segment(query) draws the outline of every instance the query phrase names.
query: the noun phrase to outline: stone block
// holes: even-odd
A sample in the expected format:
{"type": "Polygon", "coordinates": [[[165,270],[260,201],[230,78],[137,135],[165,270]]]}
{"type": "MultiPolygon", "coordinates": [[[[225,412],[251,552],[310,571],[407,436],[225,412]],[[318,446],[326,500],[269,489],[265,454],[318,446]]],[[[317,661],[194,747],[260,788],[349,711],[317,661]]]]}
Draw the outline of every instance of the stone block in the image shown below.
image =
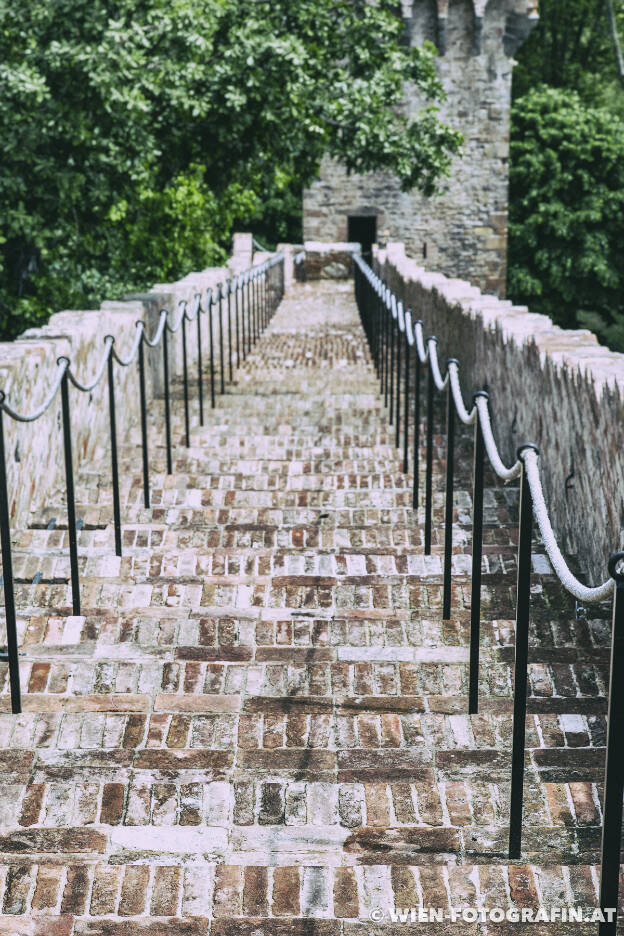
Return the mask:
{"type": "Polygon", "coordinates": [[[305,253],[305,277],[308,282],[321,279],[347,279],[352,275],[353,255],[360,252],[360,245],[356,243],[325,243],[306,241],[304,245],[305,253]]]}

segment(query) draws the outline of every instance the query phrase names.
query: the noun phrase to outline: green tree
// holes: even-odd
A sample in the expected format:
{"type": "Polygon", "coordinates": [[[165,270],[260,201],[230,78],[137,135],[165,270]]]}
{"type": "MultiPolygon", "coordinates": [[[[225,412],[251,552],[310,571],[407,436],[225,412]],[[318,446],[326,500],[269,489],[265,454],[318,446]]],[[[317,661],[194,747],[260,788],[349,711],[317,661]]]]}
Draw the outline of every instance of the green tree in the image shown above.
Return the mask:
{"type": "Polygon", "coordinates": [[[533,311],[547,314],[564,327],[583,325],[594,329],[601,339],[617,349],[624,350],[624,122],[607,109],[587,107],[576,93],[541,87],[516,101],[511,142],[509,252],[509,291],[515,300],[528,303],[533,311]]]}
{"type": "MultiPolygon", "coordinates": [[[[612,88],[618,76],[609,30],[608,9],[604,0],[539,0],[539,24],[520,49],[513,82],[514,96],[519,97],[541,85],[574,89],[591,103],[598,103],[612,88]]],[[[622,0],[614,0],[619,13],[624,11],[622,0]]]]}
{"type": "Polygon", "coordinates": [[[6,338],[60,307],[87,304],[221,259],[233,226],[244,219],[271,219],[315,173],[324,152],[341,158],[351,170],[387,169],[397,174],[405,187],[431,192],[461,143],[457,134],[437,119],[436,104],[442,94],[431,49],[405,49],[395,0],[263,0],[7,0],[0,0],[0,279],[0,326],[6,338]],[[415,82],[428,104],[411,120],[400,109],[405,81],[415,82]]]}

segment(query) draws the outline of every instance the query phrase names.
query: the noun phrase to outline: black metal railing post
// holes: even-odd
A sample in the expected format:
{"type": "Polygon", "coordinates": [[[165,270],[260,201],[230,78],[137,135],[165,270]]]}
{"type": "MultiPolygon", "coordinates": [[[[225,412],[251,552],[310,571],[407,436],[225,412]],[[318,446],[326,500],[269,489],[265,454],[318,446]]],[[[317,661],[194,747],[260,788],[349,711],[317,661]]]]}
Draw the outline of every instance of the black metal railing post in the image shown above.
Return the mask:
{"type": "Polygon", "coordinates": [[[251,336],[252,344],[255,345],[256,339],[256,298],[255,275],[252,271],[250,275],[250,305],[251,327],[251,336]]]}
{"type": "MultiPolygon", "coordinates": [[[[444,556],[443,599],[443,620],[449,620],[451,611],[453,537],[454,461],[455,443],[455,408],[451,384],[449,376],[447,387],[447,447],[446,470],[445,505],[445,533],[444,556]]],[[[459,363],[456,359],[452,358],[447,360],[447,372],[450,365],[459,363]]]]}
{"type": "Polygon", "coordinates": [[[229,382],[232,383],[233,379],[233,362],[232,358],[233,354],[232,339],[231,305],[231,284],[229,280],[224,284],[227,291],[227,306],[228,328],[228,353],[229,375],[229,382]]]}
{"type": "MultiPolygon", "coordinates": [[[[520,500],[519,541],[518,548],[514,682],[512,756],[509,844],[509,859],[520,859],[522,835],[526,717],[528,677],[528,647],[530,604],[531,555],[533,516],[533,501],[526,470],[523,461],[521,476],[520,500]]],[[[518,457],[522,462],[522,453],[528,449],[539,450],[533,445],[524,445],[518,449],[518,457]]]]}
{"type": "Polygon", "coordinates": [[[381,284],[377,295],[379,326],[379,366],[380,392],[383,392],[385,376],[385,362],[386,340],[385,329],[386,325],[385,314],[385,303],[383,300],[382,288],[381,284]]]}
{"type": "Polygon", "coordinates": [[[214,338],[213,315],[213,309],[214,305],[212,291],[209,291],[208,305],[209,339],[210,378],[211,404],[211,408],[214,409],[216,404],[215,397],[215,379],[214,356],[214,338]]]}
{"type": "Polygon", "coordinates": [[[384,323],[383,310],[381,303],[381,297],[379,293],[379,288],[376,288],[374,294],[374,300],[377,312],[377,376],[379,380],[379,392],[383,391],[383,351],[384,347],[383,338],[383,327],[384,323]]]}
{"type": "Polygon", "coordinates": [[[356,276],[361,280],[360,295],[358,302],[358,310],[365,308],[366,327],[365,325],[366,336],[372,361],[376,371],[376,356],[375,349],[376,337],[375,333],[374,296],[374,291],[371,283],[367,278],[363,276],[357,265],[355,267],[356,276]]]}
{"type": "Polygon", "coordinates": [[[248,343],[248,353],[251,353],[252,343],[252,312],[251,273],[248,273],[246,286],[247,288],[247,313],[248,319],[247,323],[248,343]]]}
{"type": "Polygon", "coordinates": [[[223,287],[220,283],[217,288],[218,292],[219,327],[219,349],[220,371],[220,380],[221,394],[225,394],[225,376],[224,353],[223,328],[223,287]]]}
{"type": "MultiPolygon", "coordinates": [[[[69,393],[69,382],[68,371],[65,370],[61,382],[61,401],[66,482],[68,525],[68,531],[72,593],[72,608],[74,616],[80,615],[81,611],[79,569],[78,560],[76,512],[75,507],[75,497],[72,450],[69,393]]],[[[67,361],[67,368],[70,361],[66,358],[59,358],[59,362],[63,360],[67,361]]]]}
{"type": "Polygon", "coordinates": [[[383,351],[384,347],[383,338],[383,326],[384,324],[383,309],[378,287],[373,292],[373,300],[375,304],[377,319],[377,376],[379,380],[379,391],[383,391],[383,351]]]}
{"type": "Polygon", "coordinates": [[[624,681],[622,677],[624,666],[624,574],[619,570],[624,558],[624,552],[619,552],[611,556],[609,563],[609,572],[615,581],[613,605],[607,728],[606,753],[600,883],[600,907],[604,915],[607,910],[611,918],[599,923],[599,936],[616,936],[619,888],[622,823],[622,805],[624,790],[624,748],[622,741],[624,734],[624,681]]]}
{"type": "Polygon", "coordinates": [[[258,294],[257,292],[258,312],[258,338],[261,337],[264,327],[264,311],[263,288],[263,273],[261,268],[259,268],[257,276],[257,286],[258,294]]]}
{"type": "Polygon", "coordinates": [[[203,371],[202,348],[201,321],[201,301],[197,307],[197,380],[199,408],[199,422],[200,426],[204,426],[203,384],[203,371]]]}
{"type": "Polygon", "coordinates": [[[373,343],[372,352],[376,375],[379,377],[379,368],[380,362],[379,357],[380,341],[379,326],[380,322],[378,296],[373,284],[369,283],[368,290],[370,299],[371,315],[371,319],[373,334],[373,343]]]}
{"type": "Polygon", "coordinates": [[[411,351],[409,341],[407,335],[407,326],[406,324],[405,341],[405,375],[404,398],[404,427],[403,450],[403,473],[407,474],[409,466],[409,453],[408,449],[409,443],[409,408],[411,351]]]}
{"type": "Polygon", "coordinates": [[[397,312],[396,328],[397,344],[397,350],[396,354],[397,362],[396,385],[396,416],[395,439],[395,446],[398,450],[400,446],[400,428],[401,400],[401,378],[402,374],[401,367],[402,362],[401,351],[401,343],[402,345],[399,317],[397,312]]]}
{"type": "Polygon", "coordinates": [[[373,348],[373,336],[371,311],[372,305],[372,294],[371,285],[367,278],[362,277],[360,272],[361,282],[359,293],[359,302],[358,309],[360,312],[366,337],[371,353],[373,348]]]}
{"type": "Polygon", "coordinates": [[[236,276],[235,303],[236,338],[236,369],[240,368],[240,339],[239,316],[239,301],[238,278],[236,276]]]}
{"type": "Polygon", "coordinates": [[[240,292],[241,304],[241,338],[243,361],[246,361],[247,352],[246,341],[245,318],[245,286],[244,282],[241,283],[239,277],[238,291],[240,292]]]}
{"type": "Polygon", "coordinates": [[[164,395],[165,427],[167,474],[172,474],[172,455],[171,432],[170,397],[169,372],[168,341],[168,327],[166,322],[163,331],[163,361],[164,395]]]}
{"type": "Polygon", "coordinates": [[[390,332],[390,362],[389,385],[389,425],[392,426],[394,418],[394,382],[395,360],[395,332],[397,329],[394,318],[392,316],[392,309],[389,310],[390,332]]]}
{"type": "Polygon", "coordinates": [[[144,497],[144,504],[145,508],[150,508],[149,464],[148,441],[147,416],[147,407],[145,373],[144,348],[144,340],[142,335],[138,350],[139,387],[140,395],[140,407],[142,454],[143,487],[144,497]]]}
{"type": "MultiPolygon", "coordinates": [[[[22,712],[16,609],[10,526],[10,507],[6,467],[6,457],[3,418],[3,412],[0,407],[0,535],[2,559],[2,570],[7,638],[7,651],[11,700],[11,710],[14,715],[22,712]]],[[[0,405],[4,400],[4,392],[0,392],[0,405]]]]}
{"type": "Polygon", "coordinates": [[[413,449],[413,490],[412,503],[413,509],[418,509],[419,493],[419,471],[420,437],[420,403],[421,381],[421,362],[417,344],[415,341],[415,364],[414,387],[414,426],[413,449]]]}
{"type": "MultiPolygon", "coordinates": [[[[114,382],[114,361],[111,344],[107,363],[108,379],[109,414],[111,449],[111,466],[113,502],[115,552],[117,556],[122,556],[122,541],[118,460],[117,441],[116,418],[114,382]]],[[[109,336],[114,343],[114,336],[109,336]]]]}
{"type": "Polygon", "coordinates": [[[190,448],[190,429],[189,406],[188,375],[187,347],[186,326],[186,306],[182,315],[182,339],[183,361],[183,390],[184,412],[185,438],[185,446],[190,448]]]}
{"type": "MultiPolygon", "coordinates": [[[[431,355],[429,352],[428,365],[427,394],[426,458],[425,497],[425,516],[424,549],[425,555],[431,555],[432,531],[432,496],[433,474],[433,443],[434,405],[434,380],[431,362],[431,355]]],[[[428,346],[433,342],[437,342],[437,338],[431,337],[428,341],[428,346]]]]}
{"type": "MultiPolygon", "coordinates": [[[[485,448],[479,415],[477,410],[474,433],[473,492],[472,524],[473,528],[472,544],[471,595],[470,624],[469,688],[469,714],[477,714],[479,703],[479,673],[482,563],[483,543],[484,485],[484,466],[485,448]]],[[[475,406],[477,397],[489,398],[485,391],[479,391],[472,396],[475,406]]]]}
{"type": "Polygon", "coordinates": [[[384,328],[385,333],[384,366],[384,405],[388,407],[389,394],[390,346],[390,331],[392,318],[391,311],[386,300],[384,291],[384,315],[385,319],[384,328]]]}

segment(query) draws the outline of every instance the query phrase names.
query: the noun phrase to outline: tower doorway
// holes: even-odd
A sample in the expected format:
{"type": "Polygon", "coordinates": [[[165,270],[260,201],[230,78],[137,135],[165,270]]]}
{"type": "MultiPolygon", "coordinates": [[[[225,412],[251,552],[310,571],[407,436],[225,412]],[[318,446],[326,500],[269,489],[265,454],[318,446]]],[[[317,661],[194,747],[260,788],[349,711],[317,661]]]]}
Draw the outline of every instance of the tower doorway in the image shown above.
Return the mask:
{"type": "Polygon", "coordinates": [[[373,215],[371,216],[348,216],[348,242],[360,243],[363,258],[369,265],[372,261],[372,245],[376,242],[377,236],[377,216],[373,215]]]}

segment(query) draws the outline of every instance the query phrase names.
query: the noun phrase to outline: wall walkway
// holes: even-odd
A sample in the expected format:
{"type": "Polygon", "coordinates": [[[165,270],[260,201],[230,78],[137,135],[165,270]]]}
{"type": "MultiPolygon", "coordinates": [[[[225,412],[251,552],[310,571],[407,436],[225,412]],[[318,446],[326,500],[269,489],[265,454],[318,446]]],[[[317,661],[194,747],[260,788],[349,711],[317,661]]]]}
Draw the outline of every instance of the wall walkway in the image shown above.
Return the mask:
{"type": "MultiPolygon", "coordinates": [[[[406,928],[389,922],[394,906],[531,908],[596,903],[609,627],[603,619],[577,620],[544,555],[535,554],[524,857],[511,867],[506,859],[509,790],[517,490],[487,481],[480,716],[466,716],[470,524],[470,443],[460,437],[454,523],[454,594],[451,620],[441,620],[441,532],[429,558],[422,553],[422,513],[411,509],[411,482],[386,419],[349,282],[295,285],[202,430],[193,412],[191,448],[183,449],[181,399],[176,399],[174,475],[165,476],[164,449],[157,449],[151,510],[142,506],[138,429],[127,428],[122,448],[124,558],[114,557],[108,459],[97,450],[80,466],[78,491],[84,615],[71,616],[66,528],[46,529],[52,518],[64,518],[64,505],[50,500],[16,533],[15,574],[28,582],[40,570],[46,583],[18,588],[25,713],[11,717],[6,683],[0,720],[0,933],[24,936],[395,936],[406,928]]],[[[425,927],[434,936],[516,935],[522,926],[447,921],[425,927]]],[[[434,528],[440,531],[443,514],[443,434],[436,429],[434,528]]],[[[567,924],[529,926],[533,936],[568,936],[567,924]]],[[[596,925],[574,925],[575,936],[595,935],[596,925]]],[[[153,405],[153,432],[160,431],[161,415],[153,405]]]]}

